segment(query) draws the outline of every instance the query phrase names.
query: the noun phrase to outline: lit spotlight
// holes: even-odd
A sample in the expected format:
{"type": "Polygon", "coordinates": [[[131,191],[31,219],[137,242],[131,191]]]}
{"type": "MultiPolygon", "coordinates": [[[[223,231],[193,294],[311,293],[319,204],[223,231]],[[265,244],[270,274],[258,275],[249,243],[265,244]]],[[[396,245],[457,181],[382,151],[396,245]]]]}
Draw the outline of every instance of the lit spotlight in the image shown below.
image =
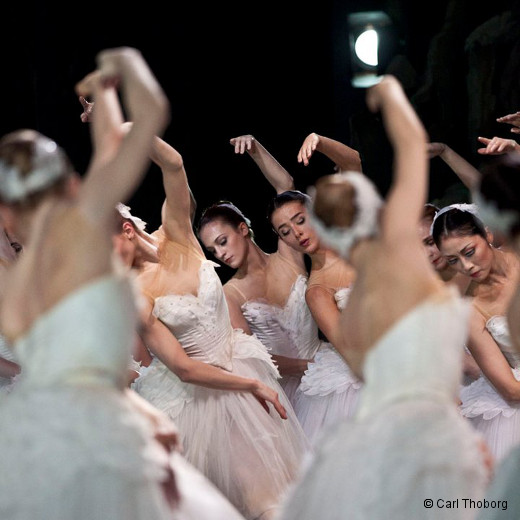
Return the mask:
{"type": "Polygon", "coordinates": [[[391,20],[387,14],[381,11],[370,11],[366,12],[351,13],[348,17],[350,51],[351,79],[351,83],[354,87],[365,88],[369,87],[377,83],[381,78],[381,74],[383,73],[381,60],[382,48],[385,44],[385,39],[388,33],[388,29],[392,24],[391,20]]]}

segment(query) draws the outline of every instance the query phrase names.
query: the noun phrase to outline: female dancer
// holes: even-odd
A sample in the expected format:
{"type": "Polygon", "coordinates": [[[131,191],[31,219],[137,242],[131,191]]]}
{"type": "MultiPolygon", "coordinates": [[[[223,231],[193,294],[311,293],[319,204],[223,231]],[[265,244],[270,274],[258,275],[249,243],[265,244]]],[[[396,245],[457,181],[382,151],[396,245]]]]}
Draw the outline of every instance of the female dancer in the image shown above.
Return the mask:
{"type": "Polygon", "coordinates": [[[520,357],[511,344],[506,319],[507,310],[517,286],[520,273],[520,260],[516,253],[507,248],[497,248],[489,243],[487,231],[482,222],[475,214],[477,206],[464,204],[447,206],[437,214],[432,227],[433,238],[450,265],[472,279],[466,294],[472,298],[474,309],[467,346],[482,371],[481,377],[461,390],[461,411],[484,437],[495,459],[499,462],[520,440],[520,357]]]}
{"type": "Polygon", "coordinates": [[[93,95],[100,107],[92,126],[95,134],[105,118],[118,118],[122,112],[115,86],[122,86],[124,108],[136,122],[124,141],[114,144],[111,155],[95,153],[82,183],[62,150],[52,140],[33,130],[18,130],[3,137],[0,143],[0,209],[8,232],[14,231],[24,245],[24,253],[10,268],[0,308],[1,329],[15,351],[23,371],[12,392],[0,403],[0,443],[5,447],[0,468],[0,517],[14,520],[31,518],[76,519],[172,519],[173,512],[166,499],[172,498],[167,451],[157,442],[148,404],[132,397],[125,387],[127,362],[135,329],[135,310],[129,284],[112,271],[110,240],[116,201],[128,199],[145,172],[153,137],[162,132],[169,118],[169,102],[139,51],[129,48],[103,50],[97,57],[98,70],[77,85],[78,94],[93,95]],[[167,497],[163,492],[163,485],[169,486],[167,497]]]}
{"type": "Polygon", "coordinates": [[[384,209],[380,212],[382,202],[373,184],[359,172],[348,172],[322,177],[317,181],[311,216],[321,238],[356,267],[356,279],[346,307],[341,314],[337,346],[351,367],[364,381],[355,418],[344,421],[328,434],[285,504],[281,519],[369,518],[373,520],[388,518],[472,518],[474,512],[467,509],[448,510],[424,506],[430,496],[450,500],[462,497],[482,498],[486,481],[478,436],[457,410],[457,397],[469,308],[455,288],[446,286],[432,270],[422,248],[417,229],[427,193],[426,133],[398,81],[386,75],[379,84],[367,90],[367,104],[372,111],[379,111],[394,149],[394,177],[384,209]]]}
{"type": "MultiPolygon", "coordinates": [[[[282,379],[280,383],[292,405],[301,377],[320,346],[317,326],[312,317],[305,301],[307,274],[302,255],[279,240],[277,250],[269,254],[262,250],[255,241],[250,222],[234,204],[224,201],[212,205],[204,210],[198,224],[198,235],[208,253],[237,271],[225,285],[224,289],[233,327],[242,329],[249,334],[254,333],[268,349],[279,369],[282,379]]],[[[245,135],[230,139],[236,153],[248,152],[277,193],[294,189],[293,178],[252,135],[245,135]]]]}
{"type": "Polygon", "coordinates": [[[138,276],[138,282],[145,298],[149,321],[144,329],[143,341],[155,357],[149,366],[142,370],[132,387],[143,397],[168,414],[178,427],[186,459],[214,483],[247,519],[272,518],[285,491],[296,475],[302,459],[309,449],[308,442],[284,393],[278,382],[279,374],[264,346],[258,339],[233,329],[221,282],[214,268],[215,264],[205,258],[192,227],[190,208],[190,194],[181,155],[162,139],[157,138],[150,157],[161,167],[166,198],[162,210],[162,226],[152,234],[159,242],[159,262],[147,264],[138,276]]]}
{"type": "MultiPolygon", "coordinates": [[[[519,178],[520,164],[515,150],[484,169],[482,176],[472,190],[472,200],[478,204],[480,214],[493,232],[503,238],[508,247],[520,255],[520,201],[517,196],[520,192],[519,178]]],[[[494,501],[502,506],[492,509],[484,509],[480,511],[479,520],[494,520],[504,516],[504,509],[507,508],[509,518],[516,518],[520,513],[520,503],[518,491],[518,481],[520,473],[520,449],[518,446],[510,450],[496,469],[494,477],[485,497],[490,501],[494,501]]],[[[511,344],[516,351],[520,353],[520,327],[518,318],[520,314],[520,284],[517,283],[516,290],[511,300],[506,314],[511,344]]]]}
{"type": "MultiPolygon", "coordinates": [[[[300,279],[297,287],[298,291],[291,296],[301,316],[307,316],[305,323],[312,329],[307,331],[304,325],[299,325],[300,334],[297,341],[305,345],[310,339],[315,345],[316,337],[314,330],[314,322],[329,341],[322,341],[312,363],[309,364],[294,395],[295,412],[310,441],[315,444],[323,429],[352,413],[356,405],[360,382],[351,372],[342,357],[335,352],[331,342],[332,324],[339,315],[339,307],[344,304],[346,294],[354,276],[352,269],[338,258],[334,252],[321,247],[312,229],[306,224],[305,207],[308,197],[300,191],[284,188],[292,188],[292,179],[265,150],[262,154],[251,155],[266,177],[277,190],[277,196],[268,204],[268,216],[279,239],[279,251],[292,251],[298,255],[308,254],[314,259],[308,280],[300,279]],[[279,219],[279,227],[274,225],[273,216],[279,219]],[[287,215],[289,211],[289,220],[282,226],[287,215]],[[279,169],[270,165],[275,162],[279,169]],[[284,178],[290,182],[281,182],[284,178]]],[[[357,167],[359,159],[357,152],[335,141],[312,134],[306,141],[307,158],[314,148],[328,153],[337,165],[357,167]]],[[[234,142],[236,152],[246,149],[249,136],[234,142]]],[[[283,272],[290,275],[290,271],[286,267],[283,272]]]]}
{"type": "MultiPolygon", "coordinates": [[[[244,520],[244,518],[214,485],[182,456],[182,447],[178,442],[170,454],[170,463],[178,492],[179,498],[175,513],[175,520],[244,520]]],[[[144,261],[157,263],[159,259],[153,238],[145,231],[146,223],[137,217],[132,215],[128,206],[120,203],[116,206],[118,225],[113,238],[114,250],[121,261],[128,270],[128,274],[133,280],[135,275],[144,265],[144,261]]],[[[142,343],[134,354],[134,360],[137,353],[140,366],[148,366],[152,359],[150,353],[142,343]]],[[[140,299],[140,293],[136,291],[136,297],[140,299]]]]}

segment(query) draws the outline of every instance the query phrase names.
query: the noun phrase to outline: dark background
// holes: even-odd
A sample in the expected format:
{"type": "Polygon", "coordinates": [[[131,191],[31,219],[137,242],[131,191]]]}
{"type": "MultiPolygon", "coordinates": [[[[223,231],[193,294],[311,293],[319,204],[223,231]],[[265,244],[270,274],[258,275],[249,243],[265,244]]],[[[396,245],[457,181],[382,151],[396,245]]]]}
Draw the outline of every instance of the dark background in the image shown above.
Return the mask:
{"type": "MultiPolygon", "coordinates": [[[[20,3],[2,7],[2,101],[1,134],[23,127],[34,128],[53,138],[66,149],[80,174],[86,170],[90,153],[88,126],[80,122],[81,106],[74,91],[74,84],[95,67],[95,54],[104,48],[126,45],[139,47],[171,101],[172,120],[163,137],[182,153],[199,211],[219,198],[233,201],[252,221],[259,245],[269,252],[276,242],[265,217],[266,202],[274,193],[249,157],[235,155],[228,139],[243,134],[251,133],[292,173],[297,188],[303,190],[321,175],[332,172],[332,163],[318,153],[307,168],[297,163],[297,153],[305,137],[312,131],[347,143],[361,151],[364,170],[385,193],[390,181],[391,154],[378,118],[365,112],[364,91],[350,87],[347,16],[354,11],[383,10],[392,18],[395,38],[395,55],[387,70],[401,79],[433,141],[444,141],[478,167],[483,158],[477,155],[477,135],[511,137],[508,126],[495,123],[496,117],[520,110],[518,78],[519,50],[518,2],[498,0],[479,6],[467,0],[421,0],[288,2],[267,0],[253,3],[143,2],[137,5],[106,3],[77,5],[42,2],[35,4],[20,3]]],[[[160,173],[153,165],[137,193],[128,202],[134,212],[156,229],[163,197],[160,173]]],[[[433,159],[429,200],[442,204],[461,200],[468,194],[440,159],[433,159]]]]}

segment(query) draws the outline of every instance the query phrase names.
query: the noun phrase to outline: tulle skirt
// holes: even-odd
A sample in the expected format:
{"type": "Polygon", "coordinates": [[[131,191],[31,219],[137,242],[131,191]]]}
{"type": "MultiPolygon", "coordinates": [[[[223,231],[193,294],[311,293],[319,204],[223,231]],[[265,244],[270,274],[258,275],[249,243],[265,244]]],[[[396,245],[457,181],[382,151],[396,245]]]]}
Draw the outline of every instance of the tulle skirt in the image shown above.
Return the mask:
{"type": "Polygon", "coordinates": [[[520,495],[519,491],[520,473],[520,446],[510,450],[507,456],[503,457],[501,461],[495,469],[495,475],[486,493],[487,507],[483,508],[478,516],[478,520],[510,520],[515,520],[520,517],[520,495]]]}
{"type": "Polygon", "coordinates": [[[213,389],[183,382],[156,358],[148,367],[143,370],[132,386],[140,395],[165,412],[178,426],[186,460],[210,479],[241,513],[246,519],[273,518],[285,490],[298,474],[303,457],[310,449],[309,443],[279,382],[279,374],[264,346],[255,338],[237,330],[234,334],[233,374],[260,380],[278,391],[281,402],[288,412],[288,420],[281,419],[271,404],[269,414],[251,393],[213,389]]]}
{"type": "Polygon", "coordinates": [[[313,363],[309,363],[308,368],[302,378],[295,397],[295,412],[307,436],[314,446],[324,431],[336,424],[340,420],[353,416],[358,404],[362,383],[352,372],[341,355],[334,349],[330,343],[323,343],[316,355],[313,363]]]}
{"type": "Polygon", "coordinates": [[[161,484],[165,480],[168,461],[168,454],[154,439],[150,424],[133,407],[122,392],[109,387],[93,386],[28,387],[20,380],[11,393],[0,396],[0,443],[2,450],[0,469],[0,518],[7,520],[32,520],[37,519],[68,520],[171,520],[172,512],[165,500],[161,484]]]}
{"type": "MultiPolygon", "coordinates": [[[[520,403],[509,403],[499,394],[486,377],[482,376],[469,385],[461,387],[460,394],[462,415],[466,417],[477,431],[483,436],[497,462],[501,461],[511,449],[520,443],[520,403]]],[[[520,381],[520,369],[514,369],[513,373],[516,379],[520,381]]]]}
{"type": "Polygon", "coordinates": [[[477,500],[483,497],[488,477],[479,446],[479,437],[459,414],[456,408],[431,401],[410,401],[394,404],[362,420],[346,419],[330,429],[304,470],[300,479],[289,492],[279,520],[380,520],[397,519],[404,520],[475,519],[476,509],[464,508],[462,502],[457,509],[446,508],[447,501],[463,498],[477,500]],[[433,500],[431,509],[427,500],[433,500]]]}
{"type": "Polygon", "coordinates": [[[185,459],[180,453],[174,452],[171,456],[171,465],[175,478],[176,485],[179,492],[180,498],[175,514],[172,520],[244,520],[244,518],[219,490],[200,472],[189,463],[185,459]]]}

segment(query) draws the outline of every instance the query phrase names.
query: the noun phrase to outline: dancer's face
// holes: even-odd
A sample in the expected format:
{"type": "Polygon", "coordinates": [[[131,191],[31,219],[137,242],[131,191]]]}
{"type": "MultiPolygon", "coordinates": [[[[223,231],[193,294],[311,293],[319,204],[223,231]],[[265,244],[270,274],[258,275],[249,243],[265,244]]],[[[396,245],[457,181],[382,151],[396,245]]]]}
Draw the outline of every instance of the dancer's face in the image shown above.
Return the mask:
{"type": "Polygon", "coordinates": [[[429,261],[435,270],[439,272],[444,270],[449,267],[446,259],[437,247],[430,233],[431,219],[424,219],[420,221],[419,230],[420,238],[429,261]]]}
{"type": "Polygon", "coordinates": [[[316,252],[320,245],[318,237],[314,229],[309,223],[306,206],[298,201],[290,201],[279,208],[275,209],[271,217],[271,223],[274,229],[282,241],[298,252],[309,254],[316,252]]]}
{"type": "Polygon", "coordinates": [[[440,251],[446,258],[448,265],[477,282],[482,282],[488,277],[492,267],[494,257],[492,247],[484,238],[479,235],[462,236],[451,233],[447,236],[442,238],[440,245],[440,251]]]}
{"type": "Polygon", "coordinates": [[[247,257],[249,236],[249,230],[246,224],[242,222],[237,228],[221,219],[216,219],[204,225],[199,232],[200,238],[205,248],[217,259],[233,269],[238,269],[245,261],[247,257]]]}

